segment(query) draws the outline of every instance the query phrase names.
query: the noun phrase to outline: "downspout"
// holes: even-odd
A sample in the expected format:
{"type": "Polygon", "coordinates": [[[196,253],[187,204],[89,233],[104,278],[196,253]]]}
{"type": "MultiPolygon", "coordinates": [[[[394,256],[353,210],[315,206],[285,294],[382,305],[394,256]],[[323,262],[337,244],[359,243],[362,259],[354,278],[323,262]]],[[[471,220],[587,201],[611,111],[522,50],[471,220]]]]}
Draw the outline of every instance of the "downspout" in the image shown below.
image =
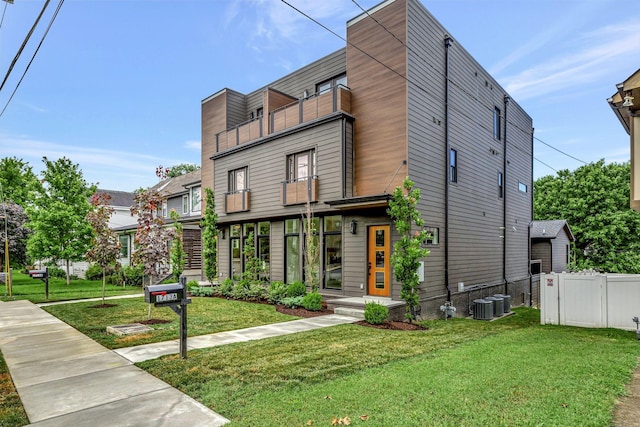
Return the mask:
{"type": "Polygon", "coordinates": [[[342,197],[345,198],[347,197],[346,192],[347,194],[347,178],[346,155],[347,157],[346,148],[346,120],[344,117],[342,120],[342,139],[341,137],[342,150],[342,197]]]}
{"type": "Polygon", "coordinates": [[[445,203],[445,210],[444,214],[445,226],[445,231],[444,250],[445,254],[444,265],[444,279],[447,292],[447,301],[451,301],[451,292],[449,286],[449,192],[450,180],[449,176],[450,158],[449,127],[449,49],[453,41],[449,36],[445,36],[444,42],[445,50],[445,104],[444,121],[445,127],[444,131],[445,143],[445,166],[444,170],[445,186],[445,191],[444,195],[445,203]]]}
{"type": "Polygon", "coordinates": [[[508,191],[507,180],[507,145],[508,113],[508,107],[510,99],[509,95],[505,95],[503,99],[504,107],[504,122],[503,145],[503,181],[504,185],[503,198],[503,231],[504,229],[503,237],[503,271],[504,293],[508,295],[507,282],[507,273],[506,269],[507,255],[507,204],[508,191]]]}
{"type": "MultiPolygon", "coordinates": [[[[530,224],[532,224],[534,219],[534,196],[533,173],[533,169],[534,161],[533,157],[534,137],[534,131],[532,128],[531,137],[531,184],[530,202],[531,210],[530,224]]],[[[529,306],[533,308],[533,284],[531,272],[531,254],[532,250],[531,245],[531,225],[528,230],[528,260],[529,268],[528,266],[529,276],[529,306]]]]}

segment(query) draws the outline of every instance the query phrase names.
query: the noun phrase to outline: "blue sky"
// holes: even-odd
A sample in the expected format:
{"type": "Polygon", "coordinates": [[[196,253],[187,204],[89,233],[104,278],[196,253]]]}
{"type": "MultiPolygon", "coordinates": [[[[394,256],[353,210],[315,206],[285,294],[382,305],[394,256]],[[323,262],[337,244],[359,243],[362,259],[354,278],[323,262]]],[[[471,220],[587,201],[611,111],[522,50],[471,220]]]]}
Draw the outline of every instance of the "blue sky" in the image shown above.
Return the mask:
{"type": "MultiPolygon", "coordinates": [[[[246,94],[344,46],[344,42],[277,0],[66,0],[34,61],[0,120],[0,157],[15,156],[29,162],[37,173],[42,169],[42,156],[54,159],[64,155],[80,165],[86,179],[102,188],[129,191],[156,183],[155,167],[200,162],[200,101],[225,86],[246,94]]],[[[615,92],[615,87],[640,67],[640,0],[423,0],[423,4],[462,46],[488,71],[533,118],[536,137],[582,160],[628,161],[630,140],[605,100],[615,92]]],[[[0,31],[0,70],[3,76],[44,4],[45,0],[18,0],[7,6],[0,31]]],[[[367,9],[380,1],[373,0],[287,0],[340,35],[345,34],[347,20],[362,13],[357,4],[367,9]]],[[[0,94],[0,112],[7,102],[43,34],[59,1],[53,0],[0,94]]],[[[582,164],[536,141],[533,156],[556,169],[574,169],[582,164]]],[[[556,172],[534,160],[534,178],[556,172]]]]}

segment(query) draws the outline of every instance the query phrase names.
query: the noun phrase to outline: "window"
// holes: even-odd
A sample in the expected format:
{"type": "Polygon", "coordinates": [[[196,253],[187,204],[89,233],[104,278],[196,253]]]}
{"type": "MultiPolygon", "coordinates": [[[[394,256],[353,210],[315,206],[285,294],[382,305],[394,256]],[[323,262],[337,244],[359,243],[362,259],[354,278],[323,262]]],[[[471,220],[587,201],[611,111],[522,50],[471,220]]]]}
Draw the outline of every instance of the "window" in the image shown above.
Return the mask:
{"type": "Polygon", "coordinates": [[[285,220],[285,283],[291,283],[295,281],[301,280],[300,267],[301,256],[300,251],[300,221],[297,219],[285,220]]]}
{"type": "Polygon", "coordinates": [[[242,266],[241,247],[240,243],[241,225],[235,224],[230,226],[230,250],[231,252],[230,277],[235,280],[240,280],[243,269],[242,266]]]}
{"type": "Polygon", "coordinates": [[[503,198],[503,176],[502,172],[498,172],[497,185],[498,183],[498,194],[499,198],[503,198]]]}
{"type": "Polygon", "coordinates": [[[194,212],[199,212],[201,209],[201,188],[202,187],[198,186],[196,187],[192,187],[191,190],[191,211],[194,212]]]}
{"type": "Polygon", "coordinates": [[[525,184],[521,182],[519,182],[518,185],[519,191],[524,192],[522,193],[527,193],[528,191],[528,186],[525,184]]]}
{"type": "Polygon", "coordinates": [[[257,107],[256,113],[256,117],[262,117],[263,115],[263,107],[259,107],[258,109],[257,107]]]}
{"type": "Polygon", "coordinates": [[[450,153],[450,159],[449,164],[450,162],[449,178],[451,182],[457,182],[457,151],[451,148],[450,153]]]}
{"type": "Polygon", "coordinates": [[[494,108],[493,123],[493,131],[494,139],[499,140],[501,139],[501,110],[497,107],[494,108]]]}
{"type": "Polygon", "coordinates": [[[570,246],[568,243],[566,246],[566,264],[569,264],[570,262],[570,246]]]}
{"type": "Polygon", "coordinates": [[[323,239],[323,254],[324,276],[323,284],[325,289],[342,290],[342,216],[329,216],[324,218],[323,239]]]}
{"type": "Polygon", "coordinates": [[[128,258],[129,256],[129,236],[125,235],[121,235],[119,236],[120,248],[120,258],[128,258]]]}
{"type": "Polygon", "coordinates": [[[329,92],[333,88],[334,88],[340,85],[347,86],[347,80],[346,73],[320,83],[316,85],[316,93],[319,95],[329,92]]]}
{"type": "Polygon", "coordinates": [[[162,209],[161,216],[165,218],[168,217],[168,213],[167,202],[166,200],[163,200],[162,205],[162,209]]]}
{"type": "Polygon", "coordinates": [[[188,214],[189,212],[189,198],[188,194],[186,194],[182,196],[182,213],[184,214],[188,214]]]}
{"type": "Polygon", "coordinates": [[[438,245],[439,243],[439,228],[435,227],[424,227],[424,229],[428,234],[428,236],[425,242],[425,244],[432,245],[438,245]]]}
{"type": "Polygon", "coordinates": [[[315,149],[305,151],[287,156],[287,179],[291,182],[308,178],[316,175],[316,156],[315,149]]]}
{"type": "Polygon", "coordinates": [[[229,172],[229,176],[228,189],[229,193],[238,192],[246,190],[247,167],[237,169],[229,172]]]}

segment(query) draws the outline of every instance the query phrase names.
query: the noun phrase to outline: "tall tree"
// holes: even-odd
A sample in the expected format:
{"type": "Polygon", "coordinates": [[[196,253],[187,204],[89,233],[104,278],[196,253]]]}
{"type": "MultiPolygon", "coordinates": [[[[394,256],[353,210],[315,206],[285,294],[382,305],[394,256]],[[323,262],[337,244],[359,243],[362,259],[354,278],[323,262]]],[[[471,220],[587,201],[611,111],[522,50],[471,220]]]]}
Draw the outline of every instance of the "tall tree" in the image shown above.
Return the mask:
{"type": "Polygon", "coordinates": [[[3,202],[12,201],[20,206],[24,207],[32,203],[35,196],[34,193],[38,192],[41,187],[40,182],[35,174],[34,174],[30,165],[22,160],[15,157],[5,157],[0,160],[0,188],[3,202]]]}
{"type": "Polygon", "coordinates": [[[390,261],[394,268],[395,277],[402,285],[400,296],[406,303],[406,311],[405,316],[411,323],[416,317],[416,309],[419,304],[419,281],[418,270],[421,260],[429,255],[429,250],[421,246],[427,240],[428,234],[423,228],[424,222],[416,206],[420,196],[420,189],[414,187],[414,183],[407,176],[402,185],[396,188],[389,203],[388,213],[393,220],[400,238],[394,245],[394,251],[391,256],[390,261]]]}
{"type": "Polygon", "coordinates": [[[174,233],[172,229],[166,228],[164,219],[158,215],[158,208],[162,206],[162,196],[156,191],[147,190],[136,194],[136,205],[131,208],[131,215],[138,217],[137,221],[138,225],[134,239],[136,248],[132,255],[132,264],[137,265],[143,265],[145,273],[149,278],[150,285],[154,278],[159,279],[167,275],[169,271],[170,261],[169,243],[174,233]]]}
{"type": "Polygon", "coordinates": [[[109,202],[112,197],[106,193],[96,193],[91,196],[90,202],[93,209],[87,215],[87,220],[91,226],[93,233],[91,244],[91,248],[87,251],[86,256],[89,261],[94,262],[102,268],[102,305],[105,305],[106,271],[108,266],[116,264],[120,251],[120,244],[119,239],[115,232],[109,228],[109,220],[114,211],[109,202]]]}
{"type": "Polygon", "coordinates": [[[70,281],[69,274],[70,262],[81,260],[89,249],[92,233],[92,229],[86,218],[91,208],[89,201],[90,197],[95,193],[96,187],[87,183],[84,179],[78,164],[74,164],[68,159],[64,157],[52,162],[43,156],[46,169],[42,172],[43,184],[35,197],[33,206],[27,206],[27,213],[29,217],[28,227],[34,230],[28,241],[27,248],[29,255],[34,259],[49,259],[55,262],[63,259],[66,263],[66,281],[68,286],[70,281]]]}
{"type": "Polygon", "coordinates": [[[199,165],[194,164],[180,163],[182,164],[175,165],[171,167],[166,167],[159,165],[156,169],[156,175],[162,180],[168,178],[172,178],[180,176],[200,169],[199,165]]]}
{"type": "Polygon", "coordinates": [[[640,214],[629,207],[630,191],[630,163],[617,163],[605,164],[603,160],[580,167],[573,171],[561,170],[554,176],[546,176],[534,181],[534,219],[539,220],[551,220],[566,219],[576,239],[574,252],[575,260],[571,267],[575,270],[592,269],[615,273],[640,273],[640,214]]]}
{"type": "Polygon", "coordinates": [[[186,254],[184,250],[183,233],[183,227],[179,220],[180,216],[174,209],[170,213],[170,217],[174,222],[174,233],[171,248],[171,266],[174,280],[178,281],[181,275],[184,270],[186,254]]]}
{"type": "Polygon", "coordinates": [[[32,231],[26,227],[27,217],[22,206],[12,202],[4,203],[0,203],[0,215],[7,215],[4,219],[0,219],[0,229],[3,237],[0,246],[0,264],[4,271],[5,253],[5,244],[4,240],[5,226],[5,220],[7,228],[6,230],[8,238],[9,260],[11,266],[23,266],[27,264],[27,254],[26,247],[28,238],[32,231]]]}
{"type": "Polygon", "coordinates": [[[215,202],[214,193],[211,188],[205,187],[205,203],[204,216],[201,221],[202,233],[203,256],[205,277],[211,282],[217,279],[217,238],[218,234],[217,225],[217,215],[215,212],[215,202]]]}

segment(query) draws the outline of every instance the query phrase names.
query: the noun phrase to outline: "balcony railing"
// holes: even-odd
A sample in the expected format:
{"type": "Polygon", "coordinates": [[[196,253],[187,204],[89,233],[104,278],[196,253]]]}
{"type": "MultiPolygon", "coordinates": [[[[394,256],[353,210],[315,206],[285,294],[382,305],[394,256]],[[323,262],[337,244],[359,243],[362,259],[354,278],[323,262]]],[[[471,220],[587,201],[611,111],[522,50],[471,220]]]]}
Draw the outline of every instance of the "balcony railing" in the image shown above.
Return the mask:
{"type": "Polygon", "coordinates": [[[295,180],[282,182],[281,195],[281,201],[282,205],[290,205],[306,203],[307,201],[312,202],[317,202],[319,194],[319,181],[317,176],[311,176],[313,177],[303,178],[295,180]]]}
{"type": "Polygon", "coordinates": [[[250,211],[250,190],[246,190],[241,190],[224,194],[225,198],[225,213],[232,213],[250,211]]]}
{"type": "Polygon", "coordinates": [[[216,152],[220,152],[257,139],[272,133],[278,132],[327,115],[337,111],[351,112],[351,94],[348,88],[342,86],[338,86],[329,91],[319,94],[315,94],[273,110],[268,113],[267,117],[260,116],[231,128],[216,134],[216,152]]]}

